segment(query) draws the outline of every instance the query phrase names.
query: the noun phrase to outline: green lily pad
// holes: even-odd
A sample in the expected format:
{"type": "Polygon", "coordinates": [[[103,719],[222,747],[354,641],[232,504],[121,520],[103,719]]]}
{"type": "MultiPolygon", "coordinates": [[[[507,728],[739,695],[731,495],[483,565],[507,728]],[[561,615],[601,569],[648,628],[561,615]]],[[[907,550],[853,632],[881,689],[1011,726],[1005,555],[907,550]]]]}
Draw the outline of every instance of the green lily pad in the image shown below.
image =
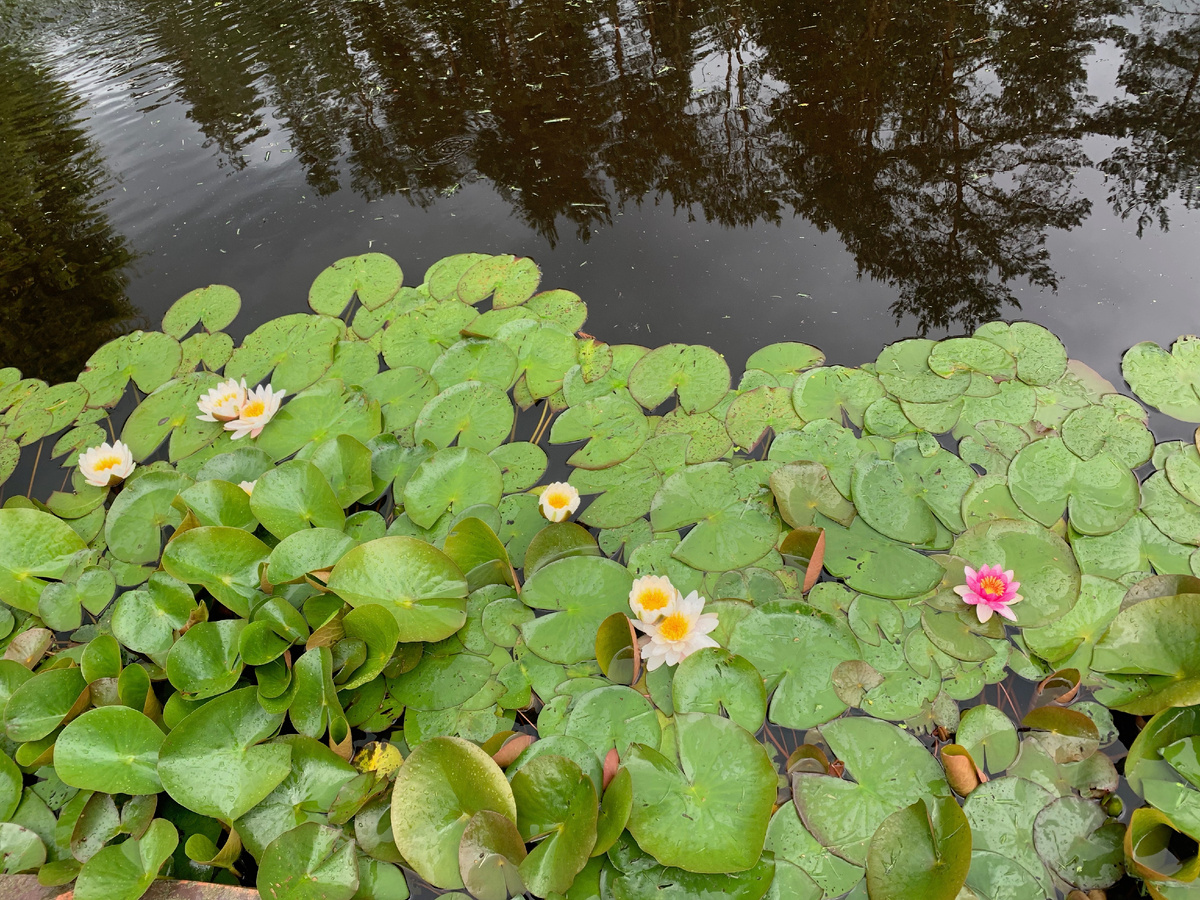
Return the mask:
{"type": "Polygon", "coordinates": [[[937,537],[938,523],[955,532],[966,530],[961,511],[964,494],[977,477],[970,467],[952,454],[940,448],[928,456],[922,453],[916,440],[903,440],[897,443],[893,460],[860,457],[854,468],[852,490],[858,514],[877,531],[888,537],[908,543],[925,544],[937,537]]]}
{"type": "Polygon", "coordinates": [[[773,690],[769,710],[769,719],[780,727],[803,729],[828,721],[846,710],[831,682],[832,673],[839,663],[860,657],[858,644],[844,622],[805,605],[784,611],[754,610],[738,622],[729,641],[729,651],[747,659],[773,690]],[[798,645],[807,648],[805,653],[796,653],[798,645]]]}
{"type": "Polygon", "coordinates": [[[796,412],[805,421],[811,423],[817,420],[830,420],[839,425],[843,423],[843,416],[858,427],[862,427],[866,410],[871,404],[885,396],[886,391],[876,376],[861,369],[854,369],[837,366],[829,366],[802,373],[797,379],[793,389],[793,404],[796,412]]]}
{"type": "Polygon", "coordinates": [[[867,857],[866,880],[871,897],[880,900],[898,900],[917,896],[940,900],[954,900],[965,882],[971,863],[971,829],[958,803],[953,797],[919,799],[913,804],[888,816],[873,835],[867,857]]]}
{"type": "Polygon", "coordinates": [[[421,877],[440,888],[459,888],[463,886],[459,868],[458,851],[463,832],[472,816],[485,808],[517,821],[517,811],[513,793],[504,774],[489,756],[476,746],[459,738],[435,737],[417,746],[399,771],[393,788],[391,820],[397,846],[405,859],[421,877]]]}
{"type": "Polygon", "coordinates": [[[969,373],[949,367],[949,374],[944,376],[937,373],[930,367],[930,353],[938,344],[928,339],[912,339],[897,342],[886,347],[877,359],[875,367],[878,378],[889,393],[902,400],[917,403],[936,403],[950,401],[962,395],[970,384],[969,373]]]}
{"type": "Polygon", "coordinates": [[[501,445],[488,454],[500,467],[503,479],[503,489],[506,494],[526,490],[536,484],[546,471],[548,460],[545,452],[537,445],[526,442],[511,442],[501,445]]]}
{"type": "Polygon", "coordinates": [[[267,581],[275,585],[302,581],[304,576],[312,572],[331,569],[351,549],[359,543],[341,531],[330,528],[307,528],[288,535],[271,551],[266,576],[267,581]]]}
{"type": "Polygon", "coordinates": [[[256,859],[263,860],[268,845],[287,832],[309,822],[325,824],[324,812],[330,809],[339,791],[357,772],[354,768],[322,744],[305,735],[288,735],[274,740],[271,745],[285,745],[291,749],[291,772],[260,802],[238,819],[235,826],[245,847],[256,859]]]}
{"type": "Polygon", "coordinates": [[[401,641],[438,641],[456,632],[465,622],[467,585],[462,573],[446,555],[422,541],[412,538],[392,536],[361,544],[349,551],[334,568],[328,580],[328,588],[353,606],[379,604],[390,611],[400,626],[399,637],[401,641]]]}
{"type": "Polygon", "coordinates": [[[1169,353],[1151,341],[1135,344],[1122,358],[1122,374],[1137,396],[1146,403],[1177,419],[1188,422],[1200,422],[1200,396],[1197,391],[1200,380],[1196,349],[1199,342],[1194,336],[1183,336],[1174,342],[1169,353]]]}
{"type": "Polygon", "coordinates": [[[996,344],[1016,359],[1018,378],[1029,385],[1049,385],[1061,378],[1067,368],[1067,353],[1060,340],[1042,326],[1027,322],[1006,323],[1000,322],[989,322],[976,329],[974,337],[996,344]]]}
{"type": "Polygon", "coordinates": [[[470,506],[481,503],[496,506],[501,500],[503,489],[503,477],[498,465],[484,453],[472,447],[453,447],[441,450],[420,464],[404,488],[404,503],[406,514],[419,526],[428,528],[447,510],[456,513],[470,506]]]}
{"type": "Polygon", "coordinates": [[[792,404],[791,391],[784,388],[763,386],[739,395],[730,405],[725,417],[725,428],[730,439],[742,450],[748,452],[756,448],[769,429],[777,434],[787,430],[798,430],[806,424],[796,413],[792,404]]]}
{"type": "Polygon", "coordinates": [[[183,583],[163,572],[152,574],[144,589],[122,593],[113,607],[111,623],[112,631],[122,645],[135,652],[153,656],[166,653],[174,641],[174,631],[184,627],[196,606],[191,590],[183,583]]]}
{"type": "Polygon", "coordinates": [[[772,549],[780,531],[777,521],[766,506],[747,497],[729,464],[715,462],[690,467],[667,478],[656,495],[651,508],[651,525],[657,531],[667,531],[694,524],[688,534],[672,553],[674,557],[693,567],[709,571],[723,571],[748,565],[760,559],[772,549]]]}
{"type": "Polygon", "coordinates": [[[527,301],[535,292],[541,277],[541,271],[531,258],[516,258],[508,265],[495,284],[492,304],[494,309],[502,309],[519,305],[527,301]]]}
{"type": "Polygon", "coordinates": [[[259,705],[254,688],[243,688],[214,698],[185,717],[169,734],[159,749],[159,776],[167,793],[180,804],[195,812],[231,822],[261,802],[290,772],[291,747],[285,744],[263,744],[280,726],[284,715],[268,713],[259,705]]]}
{"type": "Polygon", "coordinates": [[[1031,781],[1010,776],[993,780],[979,786],[970,794],[964,805],[964,811],[970,824],[974,849],[998,853],[1018,864],[1035,879],[1046,896],[1054,894],[1051,879],[1033,845],[1033,827],[1038,814],[1055,799],[1054,795],[1031,781]]]}
{"type": "Polygon", "coordinates": [[[1124,525],[1137,510],[1140,498],[1137,480],[1125,466],[1102,453],[1084,462],[1068,450],[1060,438],[1051,437],[1030,444],[1017,453],[1008,469],[1009,487],[1014,500],[1025,513],[1046,526],[1052,525],[1067,511],[1073,527],[1081,533],[1096,535],[1109,534],[1124,525]]]}
{"type": "Polygon", "coordinates": [[[177,527],[182,516],[172,505],[177,495],[191,484],[191,478],[172,472],[148,472],[131,481],[118,495],[109,510],[105,527],[105,539],[114,556],[126,562],[140,564],[156,561],[161,551],[163,527],[177,527]]]}
{"type": "Polygon", "coordinates": [[[460,340],[460,332],[478,315],[472,306],[456,300],[426,303],[396,317],[383,333],[381,346],[385,361],[392,367],[414,366],[428,371],[445,350],[460,340]]]}
{"type": "Polygon", "coordinates": [[[569,713],[563,734],[580,740],[590,747],[597,759],[602,759],[614,748],[623,760],[634,743],[656,748],[660,745],[661,730],[654,708],[646,698],[633,689],[620,685],[609,685],[592,690],[582,695],[569,713]]]}
{"type": "Polygon", "coordinates": [[[329,316],[339,316],[356,295],[366,309],[376,309],[393,298],[402,285],[403,275],[400,266],[390,257],[381,253],[370,253],[341,259],[319,273],[309,290],[308,303],[315,312],[329,316]]]}
{"type": "Polygon", "coordinates": [[[471,447],[488,453],[503,444],[512,428],[514,416],[512,404],[503,389],[493,384],[474,380],[465,380],[451,385],[426,403],[415,422],[414,438],[418,442],[429,441],[438,447],[446,447],[457,441],[459,447],[471,447]]]}
{"type": "Polygon", "coordinates": [[[26,612],[36,613],[45,578],[58,579],[62,577],[74,554],[86,548],[86,544],[71,527],[51,514],[33,509],[8,508],[0,510],[0,600],[26,612]]]}
{"type": "Polygon", "coordinates": [[[628,395],[613,393],[587,400],[567,410],[556,419],[550,430],[550,443],[556,444],[587,440],[587,444],[575,452],[568,460],[569,465],[578,469],[603,469],[629,459],[646,441],[650,434],[650,423],[638,405],[628,395]]]}
{"type": "Polygon", "coordinates": [[[1062,426],[1063,443],[1075,454],[1086,461],[1101,453],[1107,454],[1122,465],[1134,470],[1150,460],[1154,447],[1154,438],[1145,423],[1145,413],[1140,406],[1123,396],[1113,394],[1102,397],[1102,404],[1080,408],[1068,415],[1062,426]]]}
{"type": "Polygon", "coordinates": [[[1010,378],[1016,375],[1015,359],[997,343],[977,338],[952,338],[937,342],[929,354],[928,363],[931,370],[942,377],[947,377],[964,372],[975,372],[994,378],[1010,378]]]}
{"type": "Polygon", "coordinates": [[[746,370],[757,369],[777,375],[796,374],[822,365],[826,359],[824,353],[811,345],[795,342],[779,342],[763,347],[751,354],[746,363],[746,370]]]}
{"type": "Polygon", "coordinates": [[[927,795],[948,796],[949,790],[940,767],[916,738],[888,723],[866,718],[841,719],[823,726],[821,733],[854,782],[822,774],[799,772],[793,775],[794,801],[806,828],[831,852],[856,865],[867,865],[870,840],[887,817],[927,795]],[[903,779],[894,779],[894,773],[903,771],[908,776],[903,779]]]}
{"type": "Polygon", "coordinates": [[[89,393],[88,404],[93,407],[109,407],[117,404],[131,378],[142,393],[149,394],[157,389],[171,378],[180,364],[182,353],[178,341],[173,337],[164,333],[136,331],[103,345],[88,360],[86,369],[77,380],[89,393]]]}
{"type": "Polygon", "coordinates": [[[1184,593],[1146,598],[1134,603],[1126,602],[1093,651],[1092,666],[1097,671],[1145,677],[1128,692],[1103,690],[1097,694],[1097,699],[1114,708],[1140,715],[1150,715],[1170,706],[1191,705],[1200,701],[1200,658],[1197,654],[1197,638],[1200,620],[1195,611],[1197,594],[1184,593]]]}
{"type": "Polygon", "coordinates": [[[521,878],[533,893],[544,896],[553,891],[566,892],[589,859],[597,836],[598,803],[596,789],[591,779],[574,762],[561,756],[543,755],[522,766],[512,779],[512,793],[516,803],[518,832],[525,841],[539,841],[520,866],[521,878]]]}
{"type": "Polygon", "coordinates": [[[339,829],[313,822],[299,826],[279,836],[267,848],[260,861],[256,884],[259,894],[266,900],[351,900],[358,890],[359,878],[354,843],[339,829]]]}
{"type": "MultiPolygon", "coordinates": [[[[87,685],[78,667],[45,670],[17,686],[8,699],[4,712],[4,721],[8,738],[19,743],[37,741],[50,735],[74,708],[87,685]]],[[[22,762],[19,753],[16,761],[22,762]]]]}
{"type": "Polygon", "coordinates": [[[774,853],[778,864],[782,861],[799,867],[818,887],[821,892],[818,896],[836,897],[845,893],[862,881],[864,874],[863,869],[836,856],[818,842],[802,823],[794,803],[785,803],[773,816],[768,830],[765,849],[774,853]]]}
{"type": "Polygon", "coordinates": [[[297,459],[288,461],[265,473],[258,479],[250,499],[251,511],[267,530],[280,539],[310,527],[341,530],[345,520],[342,505],[326,477],[312,462],[297,459]]]}
{"type": "Polygon", "coordinates": [[[550,563],[537,570],[525,583],[520,599],[529,607],[551,612],[520,624],[519,629],[526,644],[542,658],[562,664],[573,664],[592,658],[596,633],[602,621],[610,615],[627,610],[628,598],[634,576],[623,566],[610,560],[592,556],[570,556],[550,563]]]}
{"type": "Polygon", "coordinates": [[[674,393],[678,393],[680,407],[689,415],[710,410],[726,395],[730,386],[729,368],[722,357],[712,349],[701,345],[668,344],[651,351],[635,365],[629,376],[629,391],[644,408],[654,409],[674,393]]]}
{"type": "Polygon", "coordinates": [[[771,487],[781,515],[788,524],[795,528],[812,525],[817,512],[847,526],[855,516],[855,506],[840,493],[834,485],[825,466],[814,462],[799,462],[782,465],[771,474],[771,487]]]}
{"type": "Polygon", "coordinates": [[[475,381],[490,384],[505,392],[514,384],[518,364],[517,357],[504,342],[487,338],[470,338],[462,340],[448,348],[431,367],[430,374],[443,389],[465,381],[475,381]]]}
{"type": "Polygon", "coordinates": [[[166,334],[181,341],[199,322],[207,332],[220,332],[233,322],[240,310],[241,302],[238,292],[232,288],[224,285],[211,285],[188,292],[175,301],[163,316],[162,329],[166,334]]]}
{"type": "Polygon", "coordinates": [[[762,727],[767,711],[766,691],[761,676],[749,661],[720,648],[704,648],[690,655],[680,663],[672,682],[672,703],[677,712],[701,712],[719,715],[724,714],[751,733],[757,732],[762,727]]]}
{"type": "Polygon", "coordinates": [[[1016,758],[1018,750],[1018,735],[1012,721],[996,707],[982,704],[964,711],[957,732],[956,739],[978,763],[983,764],[990,773],[997,774],[1008,768],[1016,758]]]}
{"type": "Polygon", "coordinates": [[[524,894],[525,886],[517,868],[528,853],[514,822],[500,813],[484,809],[474,814],[464,830],[459,850],[460,875],[468,891],[479,900],[507,900],[524,894]]]}
{"type": "Polygon", "coordinates": [[[161,867],[173,854],[178,844],[178,831],[167,819],[158,818],[153,820],[141,838],[131,838],[120,844],[102,848],[84,864],[77,878],[74,894],[82,900],[138,900],[155,880],[161,867]]]}
{"type": "Polygon", "coordinates": [[[67,725],[57,739],[55,746],[55,771],[65,783],[75,787],[112,794],[148,795],[159,793],[163,789],[157,771],[159,749],[164,739],[163,732],[147,717],[140,712],[123,706],[107,706],[87,711],[67,725]]]}
{"type": "Polygon", "coordinates": [[[176,641],[167,656],[166,669],[170,683],[188,699],[203,699],[225,693],[236,684],[243,668],[239,653],[241,633],[246,626],[245,620],[232,619],[213,622],[196,623],[176,641]]]}
{"type": "Polygon", "coordinates": [[[424,282],[433,298],[440,301],[447,300],[456,296],[458,284],[464,273],[478,262],[492,258],[488,254],[474,253],[460,253],[442,259],[434,263],[425,273],[424,282]]]}
{"type": "Polygon", "coordinates": [[[247,336],[225,366],[225,378],[246,380],[248,384],[269,383],[276,389],[292,394],[313,385],[332,365],[335,346],[345,332],[345,325],[335,318],[302,314],[293,314],[274,319],[257,328],[247,336]]]}
{"type": "Polygon", "coordinates": [[[1011,607],[1016,617],[1016,624],[1023,628],[1044,625],[1062,617],[1074,606],[1079,596],[1080,574],[1070,549],[1062,539],[1035,523],[1001,519],[973,526],[957,538],[951,552],[956,556],[969,561],[973,567],[997,565],[1006,570],[1011,569],[1021,585],[1020,592],[1023,600],[1011,607]]]}
{"type": "Polygon", "coordinates": [[[675,737],[681,771],[674,762],[649,746],[634,745],[624,762],[632,777],[634,802],[627,826],[639,845],[663,865],[672,865],[701,873],[739,872],[754,867],[762,851],[775,797],[776,774],[767,753],[751,734],[729,720],[702,713],[683,713],[675,715],[675,737]]]}
{"type": "Polygon", "coordinates": [[[259,567],[269,558],[269,548],[262,541],[241,529],[219,526],[207,526],[190,529],[169,542],[163,554],[162,565],[168,574],[183,582],[201,585],[210,591],[220,602],[239,615],[249,615],[250,600],[261,587],[259,567]]]}
{"type": "Polygon", "coordinates": [[[849,528],[844,528],[832,520],[818,515],[814,524],[824,529],[826,542],[824,566],[834,576],[845,579],[846,584],[855,590],[890,599],[904,599],[921,595],[932,589],[942,578],[944,571],[937,562],[901,544],[886,538],[856,519],[849,528]]]}
{"type": "Polygon", "coordinates": [[[1039,857],[1059,879],[1081,890],[1102,889],[1112,886],[1123,874],[1123,845],[1125,826],[1109,818],[1097,802],[1071,796],[1057,799],[1041,810],[1033,824],[1033,841],[1039,857]]]}

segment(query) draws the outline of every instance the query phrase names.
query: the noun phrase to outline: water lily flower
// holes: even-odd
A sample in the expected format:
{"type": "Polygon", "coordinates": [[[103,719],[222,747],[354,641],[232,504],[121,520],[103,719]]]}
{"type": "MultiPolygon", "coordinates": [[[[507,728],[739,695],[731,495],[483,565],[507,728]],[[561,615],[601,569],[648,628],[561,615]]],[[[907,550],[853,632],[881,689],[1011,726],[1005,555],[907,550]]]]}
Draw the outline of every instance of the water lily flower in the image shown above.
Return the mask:
{"type": "Polygon", "coordinates": [[[237,485],[248,495],[252,495],[256,484],[256,480],[252,481],[242,481],[237,485]]]}
{"type": "Polygon", "coordinates": [[[105,487],[117,484],[130,476],[136,467],[129,447],[119,439],[112,444],[105,442],[98,446],[86,449],[78,458],[78,465],[88,484],[98,487],[105,487]]]}
{"type": "Polygon", "coordinates": [[[649,623],[657,621],[672,603],[677,603],[683,597],[666,576],[647,575],[634,580],[629,596],[629,605],[639,620],[649,623]]]}
{"type": "Polygon", "coordinates": [[[247,435],[255,439],[279,409],[286,392],[273,390],[272,385],[268,383],[265,387],[261,385],[248,392],[236,419],[225,423],[225,429],[233,432],[232,439],[236,440],[247,435]]]}
{"type": "Polygon", "coordinates": [[[197,416],[198,420],[213,422],[219,421],[226,422],[237,419],[246,398],[246,387],[244,378],[239,382],[230,378],[210,390],[196,402],[203,415],[197,416]]]}
{"type": "Polygon", "coordinates": [[[541,513],[548,520],[556,523],[564,521],[579,508],[580,496],[576,488],[566,482],[555,482],[546,486],[541,495],[539,503],[541,513]]]}
{"type": "Polygon", "coordinates": [[[719,625],[718,616],[714,613],[703,613],[704,600],[694,591],[682,599],[674,601],[668,606],[663,617],[656,622],[650,623],[634,620],[634,627],[648,635],[639,642],[643,660],[648,671],[652,671],[664,664],[671,666],[676,665],[692,653],[703,648],[720,646],[707,635],[719,625]]]}
{"type": "Polygon", "coordinates": [[[1023,598],[1017,593],[1020,583],[1013,580],[1014,574],[1012,570],[1002,571],[999,565],[995,566],[984,565],[978,572],[969,567],[965,568],[967,583],[953,588],[968,605],[974,605],[980,622],[987,622],[994,612],[1007,619],[1015,621],[1016,616],[1009,607],[1023,598]]]}

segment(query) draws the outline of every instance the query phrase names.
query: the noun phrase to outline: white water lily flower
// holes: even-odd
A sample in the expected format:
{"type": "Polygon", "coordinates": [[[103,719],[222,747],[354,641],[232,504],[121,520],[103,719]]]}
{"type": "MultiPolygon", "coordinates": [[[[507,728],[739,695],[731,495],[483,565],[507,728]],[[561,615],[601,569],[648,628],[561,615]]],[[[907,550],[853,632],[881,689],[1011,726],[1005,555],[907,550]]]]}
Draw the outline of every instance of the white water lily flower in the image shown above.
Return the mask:
{"type": "Polygon", "coordinates": [[[683,597],[666,576],[647,575],[634,580],[629,596],[629,605],[639,620],[649,623],[657,621],[672,603],[678,603],[683,597]]]}
{"type": "Polygon", "coordinates": [[[204,421],[214,422],[218,421],[225,422],[237,419],[246,398],[246,387],[244,378],[240,383],[232,378],[211,389],[196,402],[202,413],[197,419],[204,421]]]}
{"type": "Polygon", "coordinates": [[[546,486],[541,495],[539,503],[541,514],[551,522],[563,522],[578,509],[580,502],[580,496],[576,488],[565,482],[555,482],[546,486]]]}
{"type": "Polygon", "coordinates": [[[708,634],[720,624],[716,613],[703,613],[704,601],[694,590],[686,597],[671,604],[662,618],[653,624],[635,620],[633,625],[647,635],[640,643],[642,657],[648,671],[652,671],[664,664],[674,666],[699,649],[719,646],[708,634]]]}
{"type": "Polygon", "coordinates": [[[248,392],[237,418],[224,424],[225,429],[233,432],[232,439],[236,440],[247,435],[255,439],[279,409],[285,392],[275,392],[270,383],[265,386],[261,385],[248,392]]]}
{"type": "Polygon", "coordinates": [[[98,446],[87,449],[78,457],[78,465],[88,484],[99,487],[105,487],[119,483],[129,476],[136,468],[130,448],[118,439],[112,444],[105,442],[98,446]]]}
{"type": "Polygon", "coordinates": [[[256,480],[252,481],[241,481],[238,486],[248,495],[252,495],[254,489],[256,484],[256,480]]]}

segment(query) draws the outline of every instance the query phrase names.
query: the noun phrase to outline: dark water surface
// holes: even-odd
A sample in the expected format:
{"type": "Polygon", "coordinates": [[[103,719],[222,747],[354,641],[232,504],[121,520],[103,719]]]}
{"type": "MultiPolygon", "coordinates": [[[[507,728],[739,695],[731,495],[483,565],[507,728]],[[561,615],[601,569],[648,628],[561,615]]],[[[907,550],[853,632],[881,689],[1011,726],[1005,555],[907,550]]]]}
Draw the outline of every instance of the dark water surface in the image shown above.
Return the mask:
{"type": "Polygon", "coordinates": [[[375,249],[397,257],[415,284],[428,264],[455,251],[478,250],[532,255],[544,269],[543,285],[575,289],[591,306],[590,332],[610,341],[710,343],[737,365],[758,345],[785,338],[813,342],[844,365],[870,361],[888,341],[921,332],[937,338],[994,317],[1033,319],[1062,335],[1072,353],[1117,380],[1120,354],[1132,342],[1195,331],[1200,270],[1200,2],[1179,0],[1171,7],[1125,0],[883,2],[876,0],[146,0],[16,4],[0,0],[0,362],[55,381],[73,377],[96,346],[125,329],[153,326],[174,298],[211,281],[232,284],[245,298],[239,330],[304,306],[308,284],[334,258],[375,249]]]}

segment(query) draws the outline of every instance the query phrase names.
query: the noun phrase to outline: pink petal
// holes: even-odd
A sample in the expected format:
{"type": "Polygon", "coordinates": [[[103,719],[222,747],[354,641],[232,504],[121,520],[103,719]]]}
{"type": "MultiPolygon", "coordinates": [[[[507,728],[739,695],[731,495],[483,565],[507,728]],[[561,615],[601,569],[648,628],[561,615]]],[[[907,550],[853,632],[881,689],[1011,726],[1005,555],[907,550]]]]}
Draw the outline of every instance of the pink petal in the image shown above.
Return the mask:
{"type": "Polygon", "coordinates": [[[996,607],[995,612],[1001,616],[1011,621],[1016,621],[1016,616],[1008,607],[1003,605],[996,607]]]}
{"type": "Polygon", "coordinates": [[[1007,580],[1011,582],[1014,577],[1014,571],[1010,569],[1003,572],[1003,577],[1007,580]]]}
{"type": "MultiPolygon", "coordinates": [[[[964,571],[966,578],[970,581],[978,578],[979,573],[975,570],[968,566],[964,567],[964,571]]],[[[986,565],[984,568],[986,569],[986,565]]]]}
{"type": "Polygon", "coordinates": [[[970,587],[966,585],[955,586],[953,590],[961,597],[966,598],[970,594],[974,593],[970,587]]]}
{"type": "Polygon", "coordinates": [[[976,606],[978,618],[981,623],[987,622],[991,617],[993,611],[991,607],[984,603],[981,603],[976,606]]]}

